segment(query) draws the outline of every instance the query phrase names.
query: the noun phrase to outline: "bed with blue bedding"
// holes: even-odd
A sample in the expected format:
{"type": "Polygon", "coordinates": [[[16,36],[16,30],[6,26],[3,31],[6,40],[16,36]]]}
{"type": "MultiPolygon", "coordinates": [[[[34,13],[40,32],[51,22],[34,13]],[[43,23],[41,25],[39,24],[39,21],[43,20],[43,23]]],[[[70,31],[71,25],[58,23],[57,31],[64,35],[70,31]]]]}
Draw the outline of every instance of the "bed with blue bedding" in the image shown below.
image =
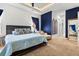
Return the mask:
{"type": "Polygon", "coordinates": [[[25,49],[29,48],[36,45],[40,44],[44,42],[47,42],[47,39],[41,35],[37,33],[30,33],[30,34],[16,35],[7,35],[5,38],[5,46],[0,53],[1,56],[8,56],[12,54],[13,52],[25,49]]]}
{"type": "Polygon", "coordinates": [[[42,35],[38,33],[34,33],[24,34],[16,35],[12,34],[12,31],[15,31],[13,30],[17,28],[21,29],[25,29],[23,28],[30,29],[31,31],[31,27],[29,26],[19,26],[11,25],[7,25],[6,28],[6,34],[5,41],[5,45],[0,51],[0,56],[9,56],[14,52],[18,51],[29,48],[35,46],[44,42],[47,43],[47,39],[42,35]]]}

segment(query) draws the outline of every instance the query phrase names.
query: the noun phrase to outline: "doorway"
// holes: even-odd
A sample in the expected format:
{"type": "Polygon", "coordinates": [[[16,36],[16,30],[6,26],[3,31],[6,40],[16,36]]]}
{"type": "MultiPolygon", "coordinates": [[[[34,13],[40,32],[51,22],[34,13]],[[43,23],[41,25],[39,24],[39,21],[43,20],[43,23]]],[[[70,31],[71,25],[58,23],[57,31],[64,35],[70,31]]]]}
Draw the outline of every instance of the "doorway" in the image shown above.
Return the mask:
{"type": "Polygon", "coordinates": [[[53,19],[52,23],[53,21],[53,34],[57,34],[58,32],[58,21],[55,19],[53,19]]]}
{"type": "Polygon", "coordinates": [[[62,37],[64,37],[64,35],[65,25],[64,21],[65,19],[64,15],[60,15],[57,17],[58,23],[58,35],[62,37]]]}

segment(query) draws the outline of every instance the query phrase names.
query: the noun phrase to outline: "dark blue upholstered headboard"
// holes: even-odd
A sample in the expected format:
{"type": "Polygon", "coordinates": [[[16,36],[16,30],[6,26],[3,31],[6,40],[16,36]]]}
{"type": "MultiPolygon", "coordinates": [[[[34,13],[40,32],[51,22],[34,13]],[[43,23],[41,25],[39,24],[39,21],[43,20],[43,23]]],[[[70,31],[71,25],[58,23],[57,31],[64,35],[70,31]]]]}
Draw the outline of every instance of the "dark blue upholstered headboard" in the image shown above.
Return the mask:
{"type": "Polygon", "coordinates": [[[8,34],[12,34],[12,30],[13,31],[17,28],[27,28],[25,29],[29,28],[31,31],[31,26],[27,26],[15,25],[6,25],[6,36],[8,34]]]}

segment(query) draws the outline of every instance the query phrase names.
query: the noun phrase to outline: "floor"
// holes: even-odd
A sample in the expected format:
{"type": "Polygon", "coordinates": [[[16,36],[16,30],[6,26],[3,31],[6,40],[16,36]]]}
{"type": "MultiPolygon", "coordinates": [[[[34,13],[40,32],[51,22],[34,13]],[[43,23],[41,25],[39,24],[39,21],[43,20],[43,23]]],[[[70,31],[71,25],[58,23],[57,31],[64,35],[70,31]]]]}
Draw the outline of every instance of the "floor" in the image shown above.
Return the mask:
{"type": "Polygon", "coordinates": [[[38,46],[31,48],[21,51],[16,52],[11,55],[20,56],[79,56],[79,42],[71,40],[68,40],[64,38],[60,37],[54,37],[50,40],[49,40],[47,45],[42,44],[38,46]]]}
{"type": "Polygon", "coordinates": [[[75,36],[69,36],[69,40],[77,41],[77,37],[75,36]]]}

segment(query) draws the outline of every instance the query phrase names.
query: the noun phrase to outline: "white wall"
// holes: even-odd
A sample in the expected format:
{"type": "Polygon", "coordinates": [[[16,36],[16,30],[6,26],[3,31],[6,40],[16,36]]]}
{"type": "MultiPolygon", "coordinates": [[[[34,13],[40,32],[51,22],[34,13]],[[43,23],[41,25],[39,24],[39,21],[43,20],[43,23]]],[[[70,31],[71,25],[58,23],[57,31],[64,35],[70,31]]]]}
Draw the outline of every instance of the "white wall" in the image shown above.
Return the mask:
{"type": "Polygon", "coordinates": [[[16,7],[18,5],[14,6],[13,6],[9,4],[0,4],[0,9],[3,9],[4,10],[2,14],[2,20],[1,24],[2,28],[2,34],[4,34],[5,36],[6,32],[6,25],[20,25],[31,26],[32,25],[32,21],[31,16],[39,18],[39,14],[38,14],[34,11],[33,13],[33,10],[28,9],[30,10],[24,8],[24,9],[20,7],[22,6],[16,7]]]}

